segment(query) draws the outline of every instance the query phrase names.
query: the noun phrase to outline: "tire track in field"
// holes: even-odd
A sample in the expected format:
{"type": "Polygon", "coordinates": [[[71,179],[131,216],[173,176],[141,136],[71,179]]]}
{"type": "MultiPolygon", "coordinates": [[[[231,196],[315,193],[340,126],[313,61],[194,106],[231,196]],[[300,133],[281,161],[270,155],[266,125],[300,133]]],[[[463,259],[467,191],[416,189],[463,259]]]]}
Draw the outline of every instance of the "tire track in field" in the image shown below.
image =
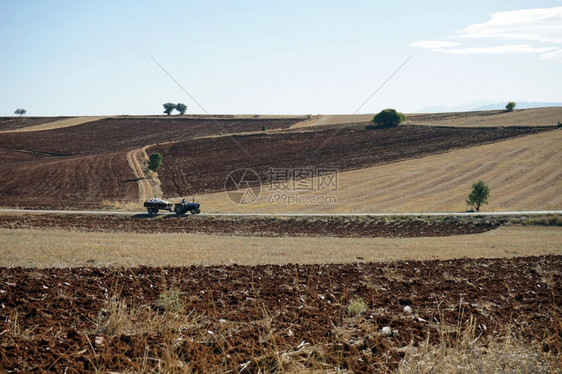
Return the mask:
{"type": "Polygon", "coordinates": [[[139,202],[142,203],[153,195],[153,189],[152,185],[148,179],[139,160],[139,154],[145,154],[145,148],[136,149],[129,151],[126,155],[127,161],[133,173],[134,178],[137,180],[139,187],[139,202]]]}

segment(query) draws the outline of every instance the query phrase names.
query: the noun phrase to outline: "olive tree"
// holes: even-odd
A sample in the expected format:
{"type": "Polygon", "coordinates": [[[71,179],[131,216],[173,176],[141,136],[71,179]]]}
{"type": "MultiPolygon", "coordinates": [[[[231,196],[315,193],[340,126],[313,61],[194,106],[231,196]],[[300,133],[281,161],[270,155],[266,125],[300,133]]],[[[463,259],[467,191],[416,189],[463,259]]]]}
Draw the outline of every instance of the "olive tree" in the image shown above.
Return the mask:
{"type": "Polygon", "coordinates": [[[26,110],[22,108],[19,108],[15,110],[14,114],[19,115],[20,117],[26,114],[27,111],[26,110]]]}
{"type": "Polygon", "coordinates": [[[486,183],[482,181],[478,181],[472,185],[472,189],[466,201],[466,204],[474,208],[478,213],[482,204],[488,204],[488,200],[490,193],[490,188],[486,184],[486,183]]]}
{"type": "Polygon", "coordinates": [[[182,103],[177,103],[179,104],[176,104],[175,108],[180,114],[181,115],[185,114],[186,110],[187,112],[187,107],[186,105],[182,103]]]}
{"type": "Polygon", "coordinates": [[[172,111],[176,109],[176,104],[172,103],[167,103],[163,104],[164,109],[164,113],[168,115],[171,115],[172,111]]]}
{"type": "Polygon", "coordinates": [[[406,116],[402,113],[398,112],[394,109],[389,108],[383,110],[376,115],[374,117],[372,121],[373,125],[368,127],[396,127],[402,122],[406,120],[406,116]]]}
{"type": "Polygon", "coordinates": [[[505,108],[507,112],[512,112],[516,105],[516,103],[512,101],[510,101],[506,106],[505,108]]]}

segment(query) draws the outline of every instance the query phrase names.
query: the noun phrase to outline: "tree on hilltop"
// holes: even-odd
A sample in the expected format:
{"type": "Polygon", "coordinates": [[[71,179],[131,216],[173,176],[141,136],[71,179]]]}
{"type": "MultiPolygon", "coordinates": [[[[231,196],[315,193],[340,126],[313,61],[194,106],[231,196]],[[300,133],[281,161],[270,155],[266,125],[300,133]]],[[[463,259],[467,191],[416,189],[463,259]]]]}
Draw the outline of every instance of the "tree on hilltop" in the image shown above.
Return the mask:
{"type": "Polygon", "coordinates": [[[176,109],[176,104],[167,102],[169,103],[167,103],[163,104],[164,109],[164,113],[168,115],[171,115],[172,111],[176,109]]]}
{"type": "Polygon", "coordinates": [[[15,110],[14,114],[19,115],[20,117],[26,114],[27,111],[26,110],[22,108],[19,108],[15,110]]]}
{"type": "Polygon", "coordinates": [[[374,117],[372,121],[373,125],[367,127],[396,127],[402,122],[406,120],[406,116],[402,113],[398,112],[394,109],[389,108],[383,110],[376,115],[374,117]]]}
{"type": "Polygon", "coordinates": [[[175,109],[181,114],[179,115],[184,115],[187,110],[187,106],[186,105],[182,103],[178,103],[177,105],[176,103],[175,109]]]}
{"type": "Polygon", "coordinates": [[[516,105],[516,103],[512,101],[510,101],[506,106],[505,108],[507,112],[512,112],[516,105]]]}

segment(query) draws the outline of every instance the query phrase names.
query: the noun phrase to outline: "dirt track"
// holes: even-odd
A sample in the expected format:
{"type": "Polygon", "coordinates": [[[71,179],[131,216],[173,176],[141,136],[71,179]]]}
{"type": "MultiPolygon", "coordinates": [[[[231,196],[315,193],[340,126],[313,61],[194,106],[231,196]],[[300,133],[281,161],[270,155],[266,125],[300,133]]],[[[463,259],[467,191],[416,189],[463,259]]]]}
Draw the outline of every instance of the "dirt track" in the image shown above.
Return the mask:
{"type": "MultiPolygon", "coordinates": [[[[420,344],[429,336],[430,343],[438,343],[440,331],[448,341],[455,342],[458,324],[463,327],[472,315],[477,336],[483,341],[488,335],[505,332],[507,324],[526,341],[544,342],[541,349],[560,355],[561,340],[560,327],[562,284],[562,256],[507,259],[353,264],[344,265],[228,266],[112,269],[98,268],[37,269],[5,268],[0,270],[0,371],[76,373],[82,372],[157,369],[170,356],[175,371],[188,370],[203,372],[268,372],[281,369],[297,371],[312,367],[365,373],[384,372],[395,368],[409,343],[420,344]],[[168,310],[158,310],[159,295],[169,289],[180,291],[179,299],[184,305],[186,323],[177,328],[146,331],[134,326],[127,330],[103,325],[112,315],[110,301],[115,296],[131,309],[159,316],[163,320],[173,320],[168,310]],[[357,295],[367,303],[368,309],[357,318],[347,314],[348,303],[357,295]],[[393,333],[385,335],[381,329],[388,325],[393,333]],[[412,313],[403,310],[405,306],[411,307],[412,313]]],[[[135,318],[132,322],[138,326],[146,322],[135,318]]]]}
{"type": "Polygon", "coordinates": [[[199,233],[225,235],[278,237],[283,236],[291,237],[299,236],[338,237],[432,237],[480,233],[492,230],[500,226],[503,221],[498,218],[483,218],[473,219],[449,218],[445,220],[439,220],[408,218],[390,221],[375,217],[331,217],[327,218],[317,217],[285,218],[263,217],[190,217],[181,217],[170,215],[156,219],[144,215],[136,218],[111,216],[38,215],[33,214],[24,215],[0,215],[0,228],[51,229],[57,228],[62,229],[98,232],[176,233],[199,233]]]}

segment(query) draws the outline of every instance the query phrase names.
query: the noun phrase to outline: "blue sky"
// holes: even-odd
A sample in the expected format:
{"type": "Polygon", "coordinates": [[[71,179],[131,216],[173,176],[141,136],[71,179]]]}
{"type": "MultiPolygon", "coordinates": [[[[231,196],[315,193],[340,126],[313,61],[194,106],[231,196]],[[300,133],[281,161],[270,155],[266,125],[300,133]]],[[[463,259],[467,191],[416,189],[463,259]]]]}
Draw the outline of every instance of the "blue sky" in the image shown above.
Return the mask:
{"type": "Polygon", "coordinates": [[[16,108],[25,108],[30,116],[73,115],[161,114],[165,102],[182,102],[188,106],[188,113],[246,113],[281,114],[354,113],[369,96],[409,58],[414,55],[358,113],[374,113],[388,107],[409,113],[430,105],[457,105],[484,99],[495,101],[539,101],[562,102],[562,0],[504,1],[242,1],[55,1],[0,0],[0,116],[12,115],[16,108]],[[162,66],[197,102],[193,101],[158,65],[162,66]]]}

